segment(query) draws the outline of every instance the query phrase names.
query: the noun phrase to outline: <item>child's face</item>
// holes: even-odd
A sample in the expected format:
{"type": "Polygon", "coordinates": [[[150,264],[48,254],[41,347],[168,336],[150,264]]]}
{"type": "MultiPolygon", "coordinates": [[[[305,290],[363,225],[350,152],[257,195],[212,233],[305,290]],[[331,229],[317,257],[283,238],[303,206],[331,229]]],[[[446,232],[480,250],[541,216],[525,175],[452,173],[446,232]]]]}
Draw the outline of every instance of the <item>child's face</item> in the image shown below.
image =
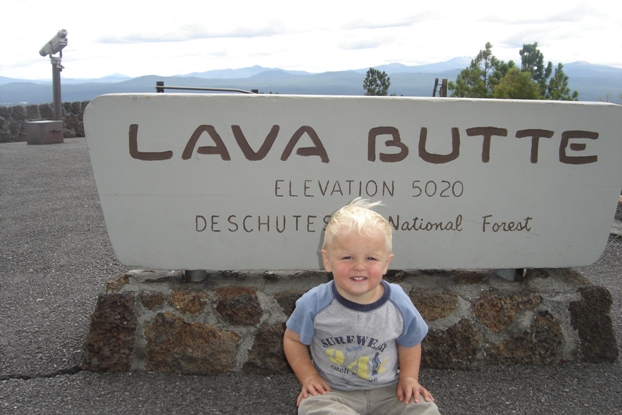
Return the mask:
{"type": "Polygon", "coordinates": [[[332,240],[331,246],[322,252],[324,266],[327,271],[332,272],[338,292],[346,299],[361,304],[369,304],[379,299],[384,291],[380,283],[383,276],[387,271],[393,256],[386,248],[386,237],[382,231],[377,230],[369,236],[363,236],[355,231],[342,235],[336,235],[332,240]]]}

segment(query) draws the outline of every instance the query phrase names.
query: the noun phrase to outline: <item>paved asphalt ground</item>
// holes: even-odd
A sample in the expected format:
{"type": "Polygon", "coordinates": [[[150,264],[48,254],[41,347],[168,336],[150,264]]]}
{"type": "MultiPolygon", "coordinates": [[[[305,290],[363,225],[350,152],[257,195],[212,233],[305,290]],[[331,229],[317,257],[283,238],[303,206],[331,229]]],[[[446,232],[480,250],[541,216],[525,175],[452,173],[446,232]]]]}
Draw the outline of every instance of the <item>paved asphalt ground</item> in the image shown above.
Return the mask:
{"type": "MultiPolygon", "coordinates": [[[[110,277],[126,270],[114,257],[106,232],[84,138],[66,139],[64,144],[34,147],[22,142],[0,144],[0,414],[294,414],[298,383],[293,375],[263,377],[235,374],[212,377],[176,376],[148,373],[94,373],[79,370],[83,344],[97,297],[104,289],[104,282],[110,277]]],[[[553,367],[489,367],[468,372],[423,370],[421,382],[432,391],[443,414],[622,414],[622,362],[611,364],[586,364],[568,363],[553,367]]],[[[595,265],[579,269],[590,280],[609,289],[614,297],[612,316],[618,342],[622,346],[622,239],[612,236],[604,254],[595,265]]],[[[617,220],[622,219],[618,208],[617,220]]]]}

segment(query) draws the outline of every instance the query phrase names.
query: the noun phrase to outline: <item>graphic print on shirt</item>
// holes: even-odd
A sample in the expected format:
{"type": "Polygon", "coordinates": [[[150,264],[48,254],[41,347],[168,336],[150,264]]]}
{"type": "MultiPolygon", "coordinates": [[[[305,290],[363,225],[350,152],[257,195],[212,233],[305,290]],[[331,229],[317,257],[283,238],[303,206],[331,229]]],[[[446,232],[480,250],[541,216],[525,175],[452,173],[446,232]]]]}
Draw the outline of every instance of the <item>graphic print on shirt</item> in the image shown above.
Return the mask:
{"type": "Polygon", "coordinates": [[[386,347],[386,344],[377,345],[378,340],[367,336],[353,335],[325,338],[321,342],[325,349],[331,363],[331,369],[342,373],[355,375],[370,382],[376,382],[375,376],[386,372],[386,365],[389,359],[387,358],[382,359],[380,355],[386,347]],[[337,345],[349,345],[341,348],[331,347],[337,345]]]}

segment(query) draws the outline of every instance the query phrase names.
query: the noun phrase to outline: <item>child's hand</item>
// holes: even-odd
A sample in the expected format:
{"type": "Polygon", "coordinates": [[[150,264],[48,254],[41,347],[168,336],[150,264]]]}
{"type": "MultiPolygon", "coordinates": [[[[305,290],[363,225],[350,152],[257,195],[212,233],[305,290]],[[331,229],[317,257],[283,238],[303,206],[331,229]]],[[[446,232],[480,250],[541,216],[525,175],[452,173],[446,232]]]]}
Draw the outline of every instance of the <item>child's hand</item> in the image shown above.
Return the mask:
{"type": "Polygon", "coordinates": [[[332,390],[331,388],[325,380],[317,374],[313,374],[306,377],[302,383],[301,391],[297,399],[297,406],[299,406],[301,401],[306,398],[310,395],[317,396],[319,392],[319,394],[323,395],[332,390]]]}
{"type": "Polygon", "coordinates": [[[419,403],[421,395],[426,402],[434,401],[432,394],[419,384],[418,381],[411,377],[400,377],[397,387],[397,399],[405,404],[409,404],[411,401],[411,397],[415,403],[419,403]]]}

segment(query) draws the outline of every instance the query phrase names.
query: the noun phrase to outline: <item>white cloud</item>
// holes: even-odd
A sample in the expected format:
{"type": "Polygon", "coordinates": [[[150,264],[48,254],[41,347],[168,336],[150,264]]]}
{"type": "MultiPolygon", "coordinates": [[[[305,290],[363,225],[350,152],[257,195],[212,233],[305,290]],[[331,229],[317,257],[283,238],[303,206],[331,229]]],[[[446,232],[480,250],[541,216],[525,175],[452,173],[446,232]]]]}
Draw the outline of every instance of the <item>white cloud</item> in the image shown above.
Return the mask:
{"type": "Polygon", "coordinates": [[[473,56],[490,41],[497,58],[519,60],[518,51],[523,44],[537,42],[548,61],[567,63],[579,60],[622,67],[622,27],[617,20],[622,13],[622,2],[567,0],[561,8],[558,3],[532,0],[500,5],[497,0],[456,3],[452,0],[440,0],[424,4],[391,0],[381,2],[320,0],[304,3],[276,0],[266,0],[262,2],[231,1],[218,3],[177,0],[162,4],[114,0],[90,4],[94,11],[85,14],[83,1],[67,0],[61,3],[44,0],[4,0],[0,28],[6,40],[0,65],[0,76],[47,79],[50,75],[49,59],[38,56],[38,49],[61,28],[68,29],[69,44],[63,55],[64,76],[75,78],[96,77],[118,72],[137,77],[144,74],[172,75],[213,69],[234,68],[257,65],[315,72],[361,68],[396,62],[411,65],[443,61],[459,56],[473,56]]]}

